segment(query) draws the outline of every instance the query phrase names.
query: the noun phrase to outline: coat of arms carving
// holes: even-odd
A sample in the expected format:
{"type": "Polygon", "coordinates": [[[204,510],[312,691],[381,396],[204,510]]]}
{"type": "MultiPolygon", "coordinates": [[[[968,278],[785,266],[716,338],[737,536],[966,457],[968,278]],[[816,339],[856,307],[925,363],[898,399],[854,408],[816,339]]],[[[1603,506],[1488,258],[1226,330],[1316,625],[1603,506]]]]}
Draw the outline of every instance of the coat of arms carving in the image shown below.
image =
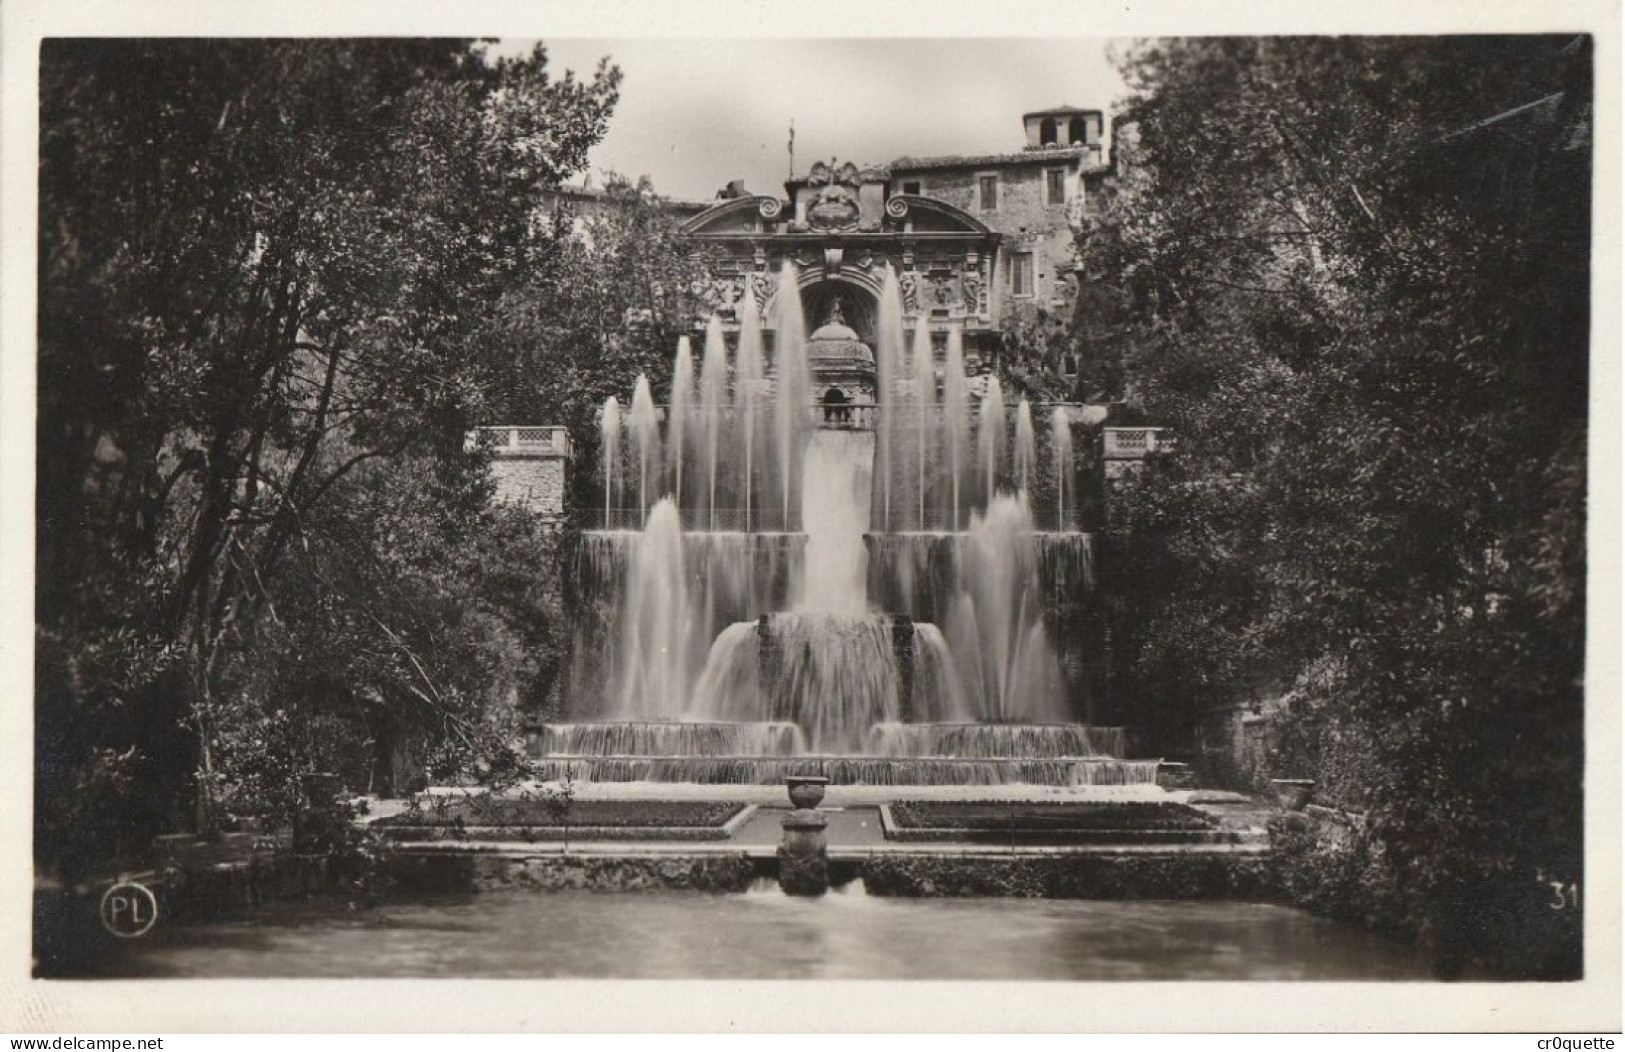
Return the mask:
{"type": "Polygon", "coordinates": [[[820,161],[813,164],[808,177],[808,186],[814,190],[814,195],[806,210],[806,221],[811,228],[819,230],[837,230],[854,228],[858,223],[861,214],[856,192],[860,180],[858,168],[851,161],[837,167],[833,159],[828,163],[820,161]]]}

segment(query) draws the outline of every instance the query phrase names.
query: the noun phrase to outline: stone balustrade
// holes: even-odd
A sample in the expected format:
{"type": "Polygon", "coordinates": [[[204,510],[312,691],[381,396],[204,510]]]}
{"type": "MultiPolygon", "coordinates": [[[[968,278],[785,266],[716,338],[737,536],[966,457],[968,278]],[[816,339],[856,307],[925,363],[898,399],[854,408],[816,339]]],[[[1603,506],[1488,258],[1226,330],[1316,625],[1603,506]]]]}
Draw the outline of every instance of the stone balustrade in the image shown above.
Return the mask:
{"type": "Polygon", "coordinates": [[[1166,450],[1170,443],[1163,436],[1164,428],[1156,427],[1107,427],[1102,429],[1103,456],[1108,460],[1139,460],[1166,450]]]}
{"type": "Polygon", "coordinates": [[[526,457],[569,457],[573,451],[567,429],[561,426],[502,425],[477,428],[465,437],[465,448],[471,449],[482,445],[499,457],[511,456],[526,457]]]}

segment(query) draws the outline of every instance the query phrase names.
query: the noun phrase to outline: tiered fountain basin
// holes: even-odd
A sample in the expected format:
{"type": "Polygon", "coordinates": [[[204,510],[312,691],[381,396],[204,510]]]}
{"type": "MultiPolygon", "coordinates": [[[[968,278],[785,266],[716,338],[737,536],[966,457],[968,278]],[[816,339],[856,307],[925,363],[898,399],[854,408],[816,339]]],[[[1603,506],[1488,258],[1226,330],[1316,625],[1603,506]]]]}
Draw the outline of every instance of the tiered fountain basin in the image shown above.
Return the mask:
{"type": "Polygon", "coordinates": [[[776,784],[793,775],[824,775],[837,785],[922,785],[1154,786],[1158,760],[1122,760],[1123,729],[1072,724],[882,723],[870,727],[860,752],[822,753],[809,750],[804,729],[790,722],[668,721],[605,721],[543,724],[527,731],[527,745],[538,779],[598,782],[650,782],[752,785],[776,784]]]}

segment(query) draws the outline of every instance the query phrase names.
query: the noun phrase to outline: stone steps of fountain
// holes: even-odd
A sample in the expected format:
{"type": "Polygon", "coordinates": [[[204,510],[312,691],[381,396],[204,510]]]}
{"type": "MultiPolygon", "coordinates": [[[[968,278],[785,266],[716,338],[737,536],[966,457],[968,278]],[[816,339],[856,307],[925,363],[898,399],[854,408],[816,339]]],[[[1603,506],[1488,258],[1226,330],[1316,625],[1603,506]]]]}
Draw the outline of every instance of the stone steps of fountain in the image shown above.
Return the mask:
{"type": "Polygon", "coordinates": [[[1050,786],[1122,786],[1154,784],[1159,761],[1084,757],[1055,758],[815,756],[781,757],[753,755],[727,756],[554,755],[539,758],[533,765],[533,776],[542,780],[569,779],[592,782],[689,782],[705,784],[777,784],[790,775],[823,775],[837,785],[987,785],[1026,784],[1050,786]]]}
{"type": "MultiPolygon", "coordinates": [[[[744,758],[822,759],[807,748],[805,733],[795,723],[784,721],[589,721],[537,724],[525,728],[529,755],[538,759],[553,757],[685,757],[733,760],[744,758]]],[[[860,755],[870,759],[929,760],[939,759],[1061,761],[1121,758],[1125,748],[1124,728],[1068,723],[1005,724],[961,722],[882,722],[869,728],[860,755]]]]}
{"type": "Polygon", "coordinates": [[[797,725],[790,722],[674,721],[588,721],[534,725],[526,730],[528,752],[534,757],[564,756],[725,757],[793,757],[805,752],[805,736],[797,725]]]}

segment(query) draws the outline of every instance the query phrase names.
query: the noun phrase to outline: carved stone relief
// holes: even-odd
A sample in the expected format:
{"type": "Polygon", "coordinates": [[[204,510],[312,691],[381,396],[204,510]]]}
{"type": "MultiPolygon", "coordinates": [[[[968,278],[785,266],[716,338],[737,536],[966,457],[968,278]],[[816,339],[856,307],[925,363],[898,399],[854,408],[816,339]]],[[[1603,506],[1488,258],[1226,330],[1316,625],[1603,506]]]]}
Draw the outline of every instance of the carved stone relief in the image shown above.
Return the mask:
{"type": "Polygon", "coordinates": [[[713,276],[697,290],[700,299],[710,311],[728,317],[735,317],[742,304],[742,298],[746,293],[746,278],[741,275],[730,275],[722,274],[713,276]]]}
{"type": "Polygon", "coordinates": [[[753,272],[750,277],[750,286],[755,296],[758,308],[764,309],[773,292],[775,280],[769,271],[764,269],[753,272]]]}
{"type": "Polygon", "coordinates": [[[962,279],[962,285],[967,313],[979,315],[985,313],[983,302],[984,288],[980,276],[977,272],[967,270],[962,279]]]}
{"type": "Polygon", "coordinates": [[[903,301],[905,315],[915,315],[919,312],[918,295],[919,275],[912,270],[904,270],[899,276],[899,283],[903,301]]]}

